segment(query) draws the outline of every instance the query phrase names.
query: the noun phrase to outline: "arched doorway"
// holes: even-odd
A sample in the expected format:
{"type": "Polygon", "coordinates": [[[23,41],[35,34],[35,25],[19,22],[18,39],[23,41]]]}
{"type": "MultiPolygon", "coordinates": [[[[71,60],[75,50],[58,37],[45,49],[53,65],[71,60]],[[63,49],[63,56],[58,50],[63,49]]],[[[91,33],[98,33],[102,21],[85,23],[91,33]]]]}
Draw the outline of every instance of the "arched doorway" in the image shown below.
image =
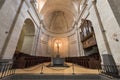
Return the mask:
{"type": "Polygon", "coordinates": [[[32,21],[33,20],[27,19],[24,21],[23,27],[21,31],[21,33],[17,44],[16,51],[20,52],[31,55],[33,53],[33,49],[35,34],[35,27],[32,21]]]}

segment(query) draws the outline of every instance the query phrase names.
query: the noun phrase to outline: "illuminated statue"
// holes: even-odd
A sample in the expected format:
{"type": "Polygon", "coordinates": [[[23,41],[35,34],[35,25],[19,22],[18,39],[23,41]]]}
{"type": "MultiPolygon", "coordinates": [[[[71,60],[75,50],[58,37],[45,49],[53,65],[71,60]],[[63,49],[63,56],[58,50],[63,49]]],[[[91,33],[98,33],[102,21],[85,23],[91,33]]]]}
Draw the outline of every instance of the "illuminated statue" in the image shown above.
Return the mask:
{"type": "Polygon", "coordinates": [[[55,43],[55,44],[57,48],[57,53],[56,57],[60,57],[60,53],[59,55],[60,52],[59,49],[60,51],[61,41],[57,40],[55,43]]]}

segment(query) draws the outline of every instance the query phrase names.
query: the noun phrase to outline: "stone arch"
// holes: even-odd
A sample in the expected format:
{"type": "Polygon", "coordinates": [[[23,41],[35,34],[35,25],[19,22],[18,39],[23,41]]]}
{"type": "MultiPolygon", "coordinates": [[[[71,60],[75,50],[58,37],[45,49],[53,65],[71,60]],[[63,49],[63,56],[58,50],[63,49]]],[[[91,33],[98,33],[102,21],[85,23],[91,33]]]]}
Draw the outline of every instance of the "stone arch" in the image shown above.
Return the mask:
{"type": "Polygon", "coordinates": [[[35,37],[35,27],[33,21],[31,19],[27,18],[24,22],[21,32],[19,39],[17,44],[16,51],[21,52],[27,54],[32,54],[33,52],[34,43],[35,37]]]}

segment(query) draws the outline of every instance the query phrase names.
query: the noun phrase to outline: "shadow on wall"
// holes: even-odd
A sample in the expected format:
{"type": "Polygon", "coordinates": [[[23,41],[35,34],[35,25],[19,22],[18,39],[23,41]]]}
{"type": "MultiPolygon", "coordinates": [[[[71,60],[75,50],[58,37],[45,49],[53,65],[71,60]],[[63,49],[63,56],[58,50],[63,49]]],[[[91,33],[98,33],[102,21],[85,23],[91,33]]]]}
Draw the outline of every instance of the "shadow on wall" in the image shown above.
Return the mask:
{"type": "Polygon", "coordinates": [[[6,0],[0,0],[0,9],[1,9],[5,1],[6,0]]]}

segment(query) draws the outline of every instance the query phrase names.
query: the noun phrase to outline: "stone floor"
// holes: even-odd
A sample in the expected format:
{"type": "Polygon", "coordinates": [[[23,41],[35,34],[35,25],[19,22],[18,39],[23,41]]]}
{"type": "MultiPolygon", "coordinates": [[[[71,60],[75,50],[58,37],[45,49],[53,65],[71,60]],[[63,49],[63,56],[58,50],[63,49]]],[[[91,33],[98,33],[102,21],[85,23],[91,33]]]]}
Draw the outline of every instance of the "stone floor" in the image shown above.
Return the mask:
{"type": "Polygon", "coordinates": [[[98,70],[96,69],[91,69],[85,68],[81,66],[77,65],[74,64],[74,67],[72,63],[65,63],[70,67],[46,67],[51,63],[43,63],[45,64],[41,64],[30,68],[22,69],[17,69],[16,72],[17,74],[22,73],[28,73],[37,74],[41,73],[41,69],[42,71],[42,73],[47,74],[74,74],[72,73],[79,74],[99,74],[98,70]],[[74,68],[74,72],[73,70],[74,68]]]}
{"type": "Polygon", "coordinates": [[[66,65],[70,66],[68,67],[46,67],[51,63],[43,63],[45,64],[40,64],[36,66],[29,68],[22,69],[18,69],[14,72],[16,73],[15,75],[6,77],[3,79],[1,80],[118,80],[120,79],[109,78],[105,76],[101,75],[100,74],[98,70],[96,69],[91,69],[85,68],[81,66],[70,63],[66,63],[66,65]]]}

